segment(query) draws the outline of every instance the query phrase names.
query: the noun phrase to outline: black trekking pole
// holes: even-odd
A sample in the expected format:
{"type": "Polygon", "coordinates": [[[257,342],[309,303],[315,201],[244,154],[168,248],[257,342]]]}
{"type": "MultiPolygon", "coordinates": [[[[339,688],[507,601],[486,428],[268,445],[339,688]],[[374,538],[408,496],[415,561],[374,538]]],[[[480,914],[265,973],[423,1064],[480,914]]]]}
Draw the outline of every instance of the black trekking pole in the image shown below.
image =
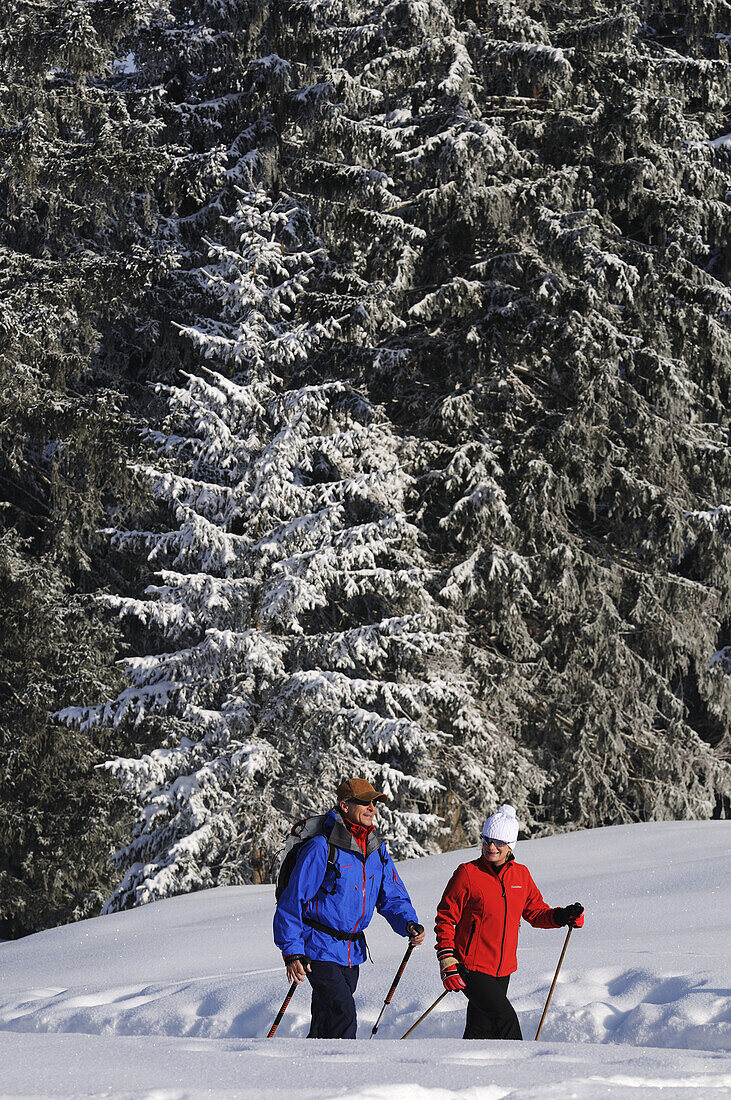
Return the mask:
{"type": "Polygon", "coordinates": [[[370,1037],[373,1037],[377,1031],[382,1017],[386,1008],[390,1003],[412,953],[415,945],[410,944],[407,949],[387,995],[380,1013],[372,1029],[370,1037]]]}
{"type": "Polygon", "coordinates": [[[412,1026],[401,1038],[403,1039],[407,1038],[448,994],[451,990],[445,990],[430,1007],[426,1010],[412,1026]]]}
{"type": "Polygon", "coordinates": [[[279,1025],[296,990],[298,983],[297,981],[293,981],[290,987],[287,995],[277,1015],[267,1036],[267,1038],[272,1038],[275,1034],[279,1025]]]}
{"type": "Polygon", "coordinates": [[[534,1041],[537,1041],[539,1037],[548,1009],[551,999],[558,977],[559,973],[574,925],[569,925],[567,934],[552,983],[549,991],[547,999],[534,1041]]]}

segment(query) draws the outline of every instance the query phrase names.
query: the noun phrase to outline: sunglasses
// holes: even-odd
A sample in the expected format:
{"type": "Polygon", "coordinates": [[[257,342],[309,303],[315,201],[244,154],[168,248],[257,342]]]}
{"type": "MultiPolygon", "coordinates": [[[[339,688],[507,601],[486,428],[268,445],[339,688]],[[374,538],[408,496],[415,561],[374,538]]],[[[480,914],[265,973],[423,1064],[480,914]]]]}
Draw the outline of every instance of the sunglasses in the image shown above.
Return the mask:
{"type": "Polygon", "coordinates": [[[487,837],[483,835],[481,838],[483,844],[488,845],[493,844],[496,848],[501,849],[505,847],[509,846],[508,842],[497,840],[491,837],[487,837]]]}
{"type": "Polygon", "coordinates": [[[375,808],[377,805],[377,801],[374,799],[368,800],[364,800],[352,798],[347,801],[356,804],[362,807],[374,806],[375,808]]]}

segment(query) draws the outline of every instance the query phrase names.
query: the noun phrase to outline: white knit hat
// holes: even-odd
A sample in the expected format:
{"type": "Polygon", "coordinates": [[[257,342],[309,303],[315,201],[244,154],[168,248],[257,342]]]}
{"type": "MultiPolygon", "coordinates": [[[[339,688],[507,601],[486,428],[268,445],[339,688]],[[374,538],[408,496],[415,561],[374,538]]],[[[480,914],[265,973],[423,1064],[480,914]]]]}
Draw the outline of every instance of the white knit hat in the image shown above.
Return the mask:
{"type": "Polygon", "coordinates": [[[482,831],[482,838],[487,837],[508,843],[512,851],[517,841],[519,828],[515,807],[507,804],[500,806],[497,812],[486,819],[482,831]]]}

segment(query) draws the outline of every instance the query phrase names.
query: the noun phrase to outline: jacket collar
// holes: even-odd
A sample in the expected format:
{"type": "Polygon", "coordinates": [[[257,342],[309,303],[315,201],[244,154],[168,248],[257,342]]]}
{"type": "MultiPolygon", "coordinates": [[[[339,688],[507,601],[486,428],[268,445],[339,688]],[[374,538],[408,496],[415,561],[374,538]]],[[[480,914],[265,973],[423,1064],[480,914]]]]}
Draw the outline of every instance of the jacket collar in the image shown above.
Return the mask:
{"type": "Polygon", "coordinates": [[[499,869],[495,870],[491,864],[486,861],[482,855],[478,858],[478,864],[488,873],[496,877],[500,877],[500,875],[509,865],[515,861],[514,855],[511,851],[505,862],[499,869]]]}
{"type": "MultiPolygon", "coordinates": [[[[363,852],[355,839],[344,824],[338,811],[332,809],[327,817],[333,821],[333,826],[329,838],[330,843],[363,859],[363,852]]],[[[366,859],[379,848],[382,842],[374,827],[367,840],[366,851],[366,859]]]]}

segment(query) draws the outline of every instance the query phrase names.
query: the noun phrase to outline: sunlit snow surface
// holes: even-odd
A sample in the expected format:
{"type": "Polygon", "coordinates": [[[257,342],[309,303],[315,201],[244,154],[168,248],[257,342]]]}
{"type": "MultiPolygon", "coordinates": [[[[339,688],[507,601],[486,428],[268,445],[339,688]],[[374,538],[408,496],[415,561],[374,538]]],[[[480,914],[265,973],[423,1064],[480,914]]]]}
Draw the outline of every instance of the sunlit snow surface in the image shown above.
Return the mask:
{"type": "MultiPolygon", "coordinates": [[[[99,1097],[162,1100],[235,1097],[350,1098],[354,1100],[472,1100],[646,1097],[720,1098],[731,1090],[731,888],[729,884],[730,822],[686,822],[614,827],[520,843],[515,857],[527,864],[550,905],[580,900],[587,908],[586,927],[573,933],[540,1041],[532,1041],[566,932],[522,929],[518,973],[511,980],[511,994],[528,1043],[461,1042],[465,1002],[460,994],[450,994],[407,1042],[395,1042],[442,990],[431,943],[415,952],[375,1039],[367,1038],[406,945],[377,916],[368,937],[375,964],[362,967],[358,999],[361,1042],[305,1041],[310,990],[300,987],[274,1040],[263,1039],[288,987],[271,938],[272,887],[224,888],[152,904],[141,909],[60,928],[0,946],[0,1097],[99,1097]]],[[[435,904],[452,869],[473,851],[405,863],[400,868],[423,921],[431,932],[435,904]]]]}

